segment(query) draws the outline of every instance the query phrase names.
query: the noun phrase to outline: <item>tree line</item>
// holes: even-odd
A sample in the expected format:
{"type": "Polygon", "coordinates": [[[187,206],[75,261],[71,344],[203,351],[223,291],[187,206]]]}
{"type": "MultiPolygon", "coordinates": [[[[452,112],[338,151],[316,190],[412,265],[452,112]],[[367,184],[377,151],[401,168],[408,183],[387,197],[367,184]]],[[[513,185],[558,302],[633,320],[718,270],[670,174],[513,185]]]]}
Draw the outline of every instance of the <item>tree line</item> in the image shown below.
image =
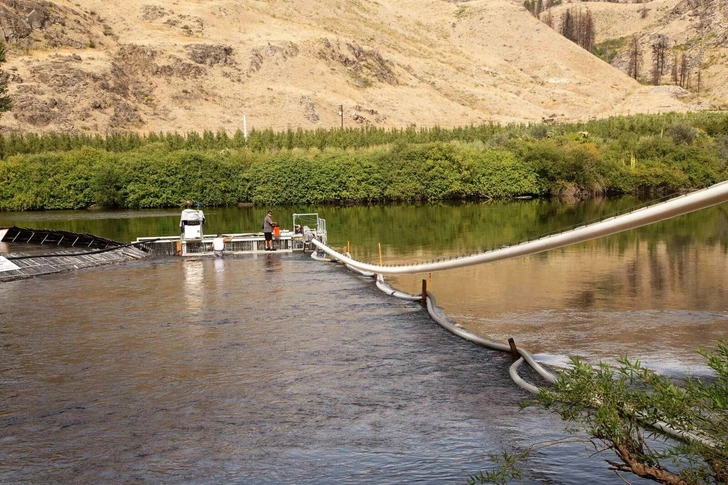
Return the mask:
{"type": "Polygon", "coordinates": [[[228,206],[243,202],[272,205],[323,203],[365,203],[425,200],[429,201],[540,196],[590,197],[594,195],[648,192],[663,193],[703,187],[728,178],[728,113],[698,113],[621,117],[564,125],[488,125],[448,129],[362,129],[271,132],[267,129],[247,137],[208,132],[192,134],[118,134],[106,136],[28,135],[8,137],[0,145],[14,153],[0,160],[0,210],[79,209],[95,206],[132,208],[177,207],[185,200],[196,200],[207,206],[228,206]]]}
{"type": "MultiPolygon", "coordinates": [[[[595,44],[595,30],[596,28],[594,19],[588,8],[583,11],[580,7],[574,7],[564,11],[561,17],[559,30],[560,34],[590,52],[593,51],[595,44]]],[[[551,8],[561,4],[561,0],[525,0],[523,6],[535,17],[541,19],[544,13],[543,20],[549,27],[554,28],[555,24],[551,10],[551,8]]]]}
{"type": "Polygon", "coordinates": [[[145,134],[130,132],[119,132],[106,134],[32,133],[0,135],[0,160],[13,156],[78,150],[84,148],[92,148],[114,153],[130,152],[149,146],[157,146],[169,150],[248,150],[255,153],[297,149],[310,150],[342,149],[346,150],[367,148],[398,143],[420,144],[434,142],[482,142],[491,146],[500,145],[512,139],[566,135],[588,131],[592,136],[604,138],[620,138],[630,136],[630,132],[639,136],[659,134],[678,125],[684,125],[712,136],[724,134],[726,115],[720,112],[703,112],[686,114],[637,115],[554,125],[519,123],[506,124],[490,123],[449,128],[412,126],[403,128],[356,127],[340,129],[302,129],[275,131],[271,129],[254,129],[246,136],[240,129],[231,134],[224,131],[189,132],[184,134],[173,132],[152,132],[145,134]]]}

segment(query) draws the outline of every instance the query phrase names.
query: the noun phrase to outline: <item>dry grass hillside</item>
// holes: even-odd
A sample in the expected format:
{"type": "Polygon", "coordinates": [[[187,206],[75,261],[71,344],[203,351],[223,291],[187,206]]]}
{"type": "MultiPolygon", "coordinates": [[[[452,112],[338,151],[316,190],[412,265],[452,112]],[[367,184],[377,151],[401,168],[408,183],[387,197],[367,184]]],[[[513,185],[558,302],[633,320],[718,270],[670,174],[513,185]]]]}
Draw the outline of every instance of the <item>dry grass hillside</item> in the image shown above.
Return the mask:
{"type": "MultiPolygon", "coordinates": [[[[654,46],[660,41],[664,43],[664,70],[658,81],[661,85],[680,84],[675,78],[679,71],[687,71],[682,84],[693,93],[701,96],[703,100],[713,106],[725,109],[728,104],[728,3],[724,0],[654,0],[644,3],[604,3],[600,2],[578,3],[565,3],[552,9],[551,15],[557,30],[564,11],[575,7],[582,11],[590,10],[595,20],[597,45],[611,51],[611,64],[627,73],[630,60],[630,44],[633,37],[637,40],[639,56],[639,79],[645,83],[654,83],[653,68],[655,59],[654,46]]],[[[544,12],[541,17],[545,18],[549,12],[544,12]]]]}
{"type": "MultiPolygon", "coordinates": [[[[568,121],[640,112],[689,111],[723,103],[727,94],[718,90],[708,101],[675,86],[646,86],[578,47],[528,13],[517,0],[479,0],[463,3],[434,0],[131,0],[120,2],[104,0],[0,0],[0,27],[9,49],[4,69],[9,75],[14,108],[0,118],[0,132],[52,131],[98,133],[113,131],[165,131],[238,130],[245,112],[248,128],[331,128],[343,126],[455,126],[488,122],[568,121]]],[[[625,5],[599,4],[606,12],[625,5]]],[[[714,76],[725,76],[724,64],[714,76]]],[[[655,0],[669,5],[677,0],[655,0]]]]}

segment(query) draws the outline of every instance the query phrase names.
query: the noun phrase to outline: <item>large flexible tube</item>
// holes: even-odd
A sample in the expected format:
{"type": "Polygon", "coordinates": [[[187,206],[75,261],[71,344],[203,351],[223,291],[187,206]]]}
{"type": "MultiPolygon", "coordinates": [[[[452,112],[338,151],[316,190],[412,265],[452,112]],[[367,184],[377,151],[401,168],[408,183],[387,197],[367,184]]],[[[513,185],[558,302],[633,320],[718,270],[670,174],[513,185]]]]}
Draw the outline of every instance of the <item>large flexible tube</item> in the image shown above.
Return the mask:
{"type": "MultiPolygon", "coordinates": [[[[495,350],[510,352],[510,345],[493,341],[473,333],[457,325],[449,319],[441,308],[437,306],[435,297],[429,290],[426,295],[428,313],[433,320],[448,331],[478,345],[495,350]]],[[[385,293],[391,296],[411,301],[418,301],[423,298],[419,295],[410,294],[395,289],[385,282],[382,274],[378,274],[376,280],[376,286],[385,293]]],[[[555,382],[556,377],[533,359],[530,353],[519,347],[518,351],[521,356],[520,360],[524,360],[540,375],[549,382],[555,382]]],[[[538,393],[538,388],[531,384],[526,383],[517,373],[518,366],[511,368],[511,377],[517,385],[531,392],[538,393]]],[[[344,263],[347,268],[361,274],[368,274],[365,271],[344,263]]],[[[314,239],[313,242],[321,249],[330,254],[326,249],[330,248],[314,239]]],[[[331,261],[317,256],[312,253],[312,258],[321,261],[331,261]]],[[[341,254],[344,259],[350,256],[341,254]]],[[[338,252],[332,251],[338,256],[338,252]]]]}
{"type": "MultiPolygon", "coordinates": [[[[509,352],[511,351],[510,345],[493,341],[472,333],[453,323],[445,314],[440,307],[437,307],[435,298],[432,293],[427,292],[427,306],[428,312],[434,321],[452,333],[474,343],[491,349],[509,352]]],[[[519,348],[518,351],[521,358],[518,360],[525,360],[540,375],[545,379],[552,383],[556,381],[556,377],[537,362],[533,358],[529,352],[519,348]]],[[[511,368],[511,377],[519,386],[532,392],[538,393],[538,388],[530,384],[526,384],[521,377],[517,375],[517,370],[520,365],[511,368]]]]}
{"type": "MultiPolygon", "coordinates": [[[[434,321],[450,332],[476,344],[495,350],[510,351],[510,345],[503,344],[489,340],[467,331],[450,320],[436,303],[435,297],[431,292],[427,292],[427,312],[434,321]]],[[[556,382],[556,377],[545,369],[524,349],[518,348],[520,358],[509,367],[509,375],[515,384],[527,391],[536,394],[540,392],[540,387],[527,382],[518,374],[518,370],[525,361],[545,379],[552,383],[556,382]]],[[[650,421],[638,415],[638,418],[647,424],[668,434],[681,439],[699,442],[707,446],[714,447],[718,445],[714,440],[696,433],[677,429],[662,421],[650,421]]],[[[395,289],[385,282],[382,275],[377,275],[376,283],[379,289],[392,296],[409,300],[421,300],[420,296],[406,293],[395,289]]],[[[324,258],[315,258],[319,260],[330,261],[324,258]]]]}
{"type": "MultiPolygon", "coordinates": [[[[384,282],[383,274],[407,274],[436,271],[490,262],[542,252],[618,233],[661,221],[702,209],[728,201],[728,180],[694,193],[675,198],[654,206],[636,210],[630,213],[533,241],[477,255],[433,263],[403,266],[388,266],[365,264],[352,259],[348,253],[344,255],[314,239],[313,244],[322,251],[343,263],[349,268],[364,274],[377,273],[376,285],[383,291],[393,296],[410,300],[421,300],[420,296],[400,292],[384,282]]],[[[489,340],[474,334],[453,323],[436,304],[434,295],[427,291],[427,311],[434,321],[450,332],[472,342],[495,350],[510,351],[510,346],[489,340]]],[[[509,375],[518,386],[532,393],[539,393],[538,387],[523,380],[518,373],[518,369],[525,361],[546,380],[552,383],[556,381],[556,377],[538,364],[528,352],[518,348],[520,358],[509,367],[509,375]]],[[[646,421],[648,425],[652,426],[678,438],[700,442],[710,447],[717,446],[713,440],[698,434],[677,429],[662,421],[646,421]]]]}
{"type": "Polygon", "coordinates": [[[380,290],[389,295],[402,299],[413,301],[418,301],[422,299],[422,297],[418,295],[409,294],[395,289],[385,282],[382,275],[377,275],[376,281],[376,285],[380,290]]]}
{"type": "Polygon", "coordinates": [[[524,361],[524,357],[521,357],[509,367],[509,375],[516,385],[532,393],[537,394],[540,392],[538,387],[523,380],[518,373],[518,368],[522,365],[524,361]]]}
{"type": "MultiPolygon", "coordinates": [[[[469,332],[453,323],[436,304],[435,296],[427,291],[427,305],[428,313],[434,321],[450,332],[476,344],[492,349],[510,352],[510,345],[503,344],[489,340],[469,332]]],[[[532,355],[519,347],[518,352],[521,357],[509,367],[509,375],[515,384],[523,389],[535,394],[541,392],[539,387],[527,382],[518,374],[518,369],[526,361],[538,374],[551,383],[556,382],[556,377],[533,359],[532,355]]],[[[692,432],[677,429],[662,421],[646,421],[644,416],[637,416],[645,423],[670,435],[686,440],[697,441],[707,446],[716,447],[717,443],[711,439],[692,432]]],[[[408,295],[409,299],[421,299],[415,295],[408,295]]],[[[383,278],[379,275],[378,280],[383,278]]]]}
{"type": "Polygon", "coordinates": [[[363,276],[370,277],[374,277],[375,273],[360,270],[351,266],[345,264],[346,268],[350,270],[359,274],[363,276]]]}
{"type": "Polygon", "coordinates": [[[327,257],[319,256],[316,251],[313,251],[311,254],[311,258],[317,261],[322,262],[332,262],[332,260],[327,257]]]}
{"type": "Polygon", "coordinates": [[[441,308],[437,306],[434,295],[428,291],[427,294],[427,310],[432,319],[441,326],[454,334],[479,345],[496,350],[505,351],[510,351],[510,345],[493,341],[472,333],[462,327],[458,326],[445,315],[441,308]]]}
{"type": "Polygon", "coordinates": [[[653,206],[638,209],[630,213],[610,218],[599,222],[535,240],[475,255],[443,261],[410,265],[398,265],[392,266],[374,265],[357,261],[338,252],[314,239],[313,244],[331,256],[359,270],[382,274],[408,274],[438,271],[491,262],[543,252],[611,235],[658,222],[726,202],[728,198],[728,180],[701,190],[677,197],[653,206]]]}
{"type": "Polygon", "coordinates": [[[528,363],[530,367],[534,369],[540,376],[546,380],[551,383],[555,383],[557,379],[555,375],[548,371],[540,364],[536,361],[530,353],[523,349],[518,348],[519,355],[528,363]]]}

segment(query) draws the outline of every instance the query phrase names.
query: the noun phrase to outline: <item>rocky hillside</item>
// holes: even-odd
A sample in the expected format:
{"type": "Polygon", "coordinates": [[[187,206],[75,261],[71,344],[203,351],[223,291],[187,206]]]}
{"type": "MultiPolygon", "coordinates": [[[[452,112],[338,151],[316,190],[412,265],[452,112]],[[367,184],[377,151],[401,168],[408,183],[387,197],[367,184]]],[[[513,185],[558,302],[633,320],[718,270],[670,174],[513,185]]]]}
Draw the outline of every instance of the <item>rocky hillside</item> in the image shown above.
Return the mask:
{"type": "Polygon", "coordinates": [[[623,72],[628,73],[631,56],[636,46],[638,55],[638,78],[645,84],[677,85],[699,95],[714,106],[725,109],[728,105],[728,3],[724,0],[655,0],[644,3],[638,2],[617,3],[597,2],[564,3],[540,14],[543,21],[550,15],[554,20],[555,28],[560,30],[560,22],[565,11],[576,8],[584,12],[588,10],[593,14],[596,27],[596,46],[602,57],[623,72]],[[658,47],[661,46],[662,60],[661,72],[655,75],[658,47]]]}
{"type": "MultiPolygon", "coordinates": [[[[341,126],[454,126],[492,122],[568,121],[640,112],[684,111],[725,104],[725,82],[716,87],[725,74],[725,60],[716,60],[704,71],[705,87],[713,79],[709,96],[701,98],[680,87],[643,85],[621,72],[618,59],[607,64],[566,39],[525,10],[520,1],[494,0],[455,2],[440,0],[147,0],[0,0],[0,29],[9,49],[4,69],[9,76],[14,109],[0,118],[0,132],[52,131],[98,133],[113,131],[234,131],[243,127],[243,113],[249,129],[330,128],[341,126]]],[[[679,0],[655,0],[647,17],[657,22],[657,12],[675,8],[679,0]]],[[[636,12],[643,5],[597,4],[604,19],[621,8],[636,12]]],[[[614,23],[598,19],[598,41],[608,39],[614,23]]],[[[634,31],[644,31],[639,22],[634,31]]]]}

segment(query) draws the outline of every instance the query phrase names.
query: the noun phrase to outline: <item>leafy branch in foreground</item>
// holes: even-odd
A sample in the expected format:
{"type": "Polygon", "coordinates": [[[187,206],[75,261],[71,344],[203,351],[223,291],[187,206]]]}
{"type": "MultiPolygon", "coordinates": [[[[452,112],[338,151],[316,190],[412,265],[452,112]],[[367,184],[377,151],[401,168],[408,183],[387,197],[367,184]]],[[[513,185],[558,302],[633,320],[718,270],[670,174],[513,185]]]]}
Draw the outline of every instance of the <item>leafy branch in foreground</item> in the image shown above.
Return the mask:
{"type": "MultiPolygon", "coordinates": [[[[553,389],[542,389],[535,403],[554,411],[565,421],[571,424],[567,432],[585,431],[597,449],[610,450],[616,455],[617,461],[606,460],[616,473],[627,472],[665,484],[728,483],[728,345],[723,337],[712,351],[700,351],[715,374],[709,378],[688,377],[680,384],[641,366],[640,361],[632,362],[622,358],[617,370],[603,362],[595,367],[577,358],[572,359],[572,366],[561,373],[553,389]]],[[[481,483],[504,483],[497,472],[470,477],[481,483]]],[[[495,463],[512,477],[516,477],[513,471],[519,466],[510,459],[495,463]]]]}
{"type": "Polygon", "coordinates": [[[495,465],[495,469],[471,475],[467,481],[468,485],[474,485],[478,483],[492,483],[505,485],[514,479],[520,479],[522,476],[522,471],[519,466],[520,462],[525,460],[530,455],[530,450],[526,450],[518,453],[512,453],[504,452],[501,454],[489,454],[489,458],[495,465]]]}

